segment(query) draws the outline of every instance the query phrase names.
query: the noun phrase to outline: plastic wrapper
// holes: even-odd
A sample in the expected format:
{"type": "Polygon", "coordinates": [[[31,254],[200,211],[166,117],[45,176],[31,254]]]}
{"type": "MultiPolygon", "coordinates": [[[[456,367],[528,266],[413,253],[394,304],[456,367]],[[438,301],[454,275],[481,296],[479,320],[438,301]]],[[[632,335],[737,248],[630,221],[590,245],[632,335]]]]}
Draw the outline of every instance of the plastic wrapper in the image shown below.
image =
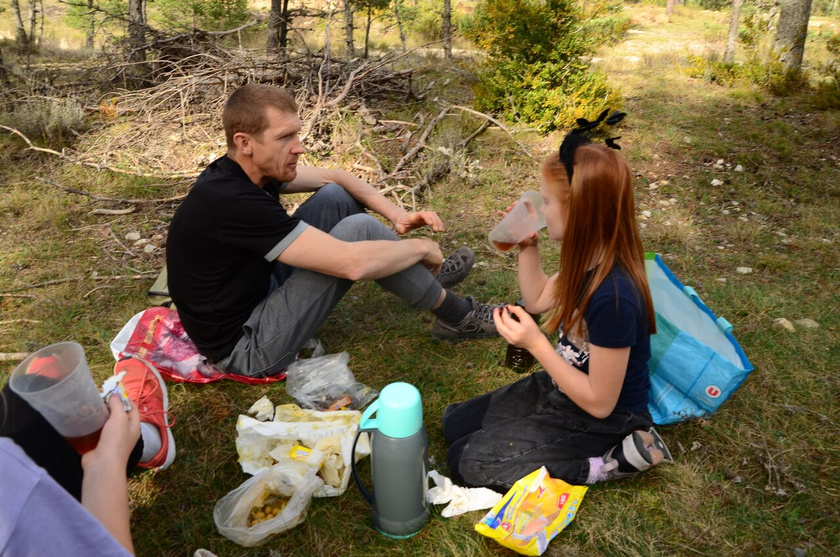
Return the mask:
{"type": "Polygon", "coordinates": [[[263,422],[245,415],[240,415],[237,421],[236,448],[243,471],[250,474],[257,474],[288,460],[299,461],[313,468],[324,481],[313,495],[317,497],[338,496],[346,490],[351,476],[351,458],[359,459],[370,454],[368,434],[362,434],[353,456],[353,441],[358,430],[361,414],[357,411],[322,412],[303,408],[293,404],[277,406],[274,410],[274,420],[263,422]]]}
{"type": "Polygon", "coordinates": [[[316,475],[317,469],[304,462],[288,460],[255,475],[218,501],[213,510],[214,521],[219,533],[240,545],[246,547],[255,546],[271,536],[291,529],[304,521],[313,494],[323,485],[323,481],[316,475]],[[264,506],[267,502],[282,506],[282,510],[272,518],[253,524],[254,510],[264,506]]]}
{"type": "Polygon", "coordinates": [[[290,365],[286,371],[286,385],[287,393],[298,401],[302,407],[324,411],[341,410],[360,410],[379,395],[377,391],[357,381],[348,366],[349,356],[347,352],[299,360],[290,365]]]}
{"type": "Polygon", "coordinates": [[[515,484],[475,527],[476,531],[495,540],[500,544],[523,555],[540,555],[548,548],[548,543],[574,519],[587,490],[587,486],[573,486],[559,479],[554,479],[549,476],[547,468],[543,467],[518,480],[515,484]]]}

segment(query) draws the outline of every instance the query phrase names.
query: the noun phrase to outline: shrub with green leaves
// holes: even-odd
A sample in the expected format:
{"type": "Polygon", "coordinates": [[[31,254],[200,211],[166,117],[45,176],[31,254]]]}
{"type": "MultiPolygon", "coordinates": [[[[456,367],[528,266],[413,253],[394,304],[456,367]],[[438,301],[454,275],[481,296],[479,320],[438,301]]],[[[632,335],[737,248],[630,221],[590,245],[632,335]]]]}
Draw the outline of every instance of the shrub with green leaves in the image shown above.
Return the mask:
{"type": "Polygon", "coordinates": [[[177,30],[184,30],[188,31],[196,28],[206,30],[222,30],[233,29],[246,22],[250,17],[246,0],[155,0],[155,5],[157,17],[166,28],[177,30]]]}
{"type": "Polygon", "coordinates": [[[487,56],[478,73],[478,82],[475,87],[476,105],[479,110],[502,114],[512,119],[520,119],[546,131],[572,124],[577,117],[591,117],[605,108],[617,108],[619,101],[618,92],[609,86],[604,75],[590,69],[588,59],[595,47],[607,38],[593,27],[584,31],[586,22],[606,12],[606,2],[585,14],[573,0],[486,0],[476,11],[475,17],[464,29],[465,33],[487,56]]]}

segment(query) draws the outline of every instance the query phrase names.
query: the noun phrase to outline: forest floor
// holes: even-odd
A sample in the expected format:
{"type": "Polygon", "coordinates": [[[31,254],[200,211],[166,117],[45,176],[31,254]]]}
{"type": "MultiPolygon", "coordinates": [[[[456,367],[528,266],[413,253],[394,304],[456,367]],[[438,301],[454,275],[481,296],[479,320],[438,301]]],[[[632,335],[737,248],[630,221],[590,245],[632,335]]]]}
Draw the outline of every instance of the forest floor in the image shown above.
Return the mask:
{"type": "MultiPolygon", "coordinates": [[[[660,428],[676,459],[637,478],[590,488],[575,519],[550,545],[545,555],[830,555],[840,546],[838,434],[840,407],[840,112],[816,108],[811,90],[779,98],[749,83],[725,87],[688,75],[692,55],[722,54],[727,14],[680,6],[671,18],[659,7],[640,4],[626,7],[635,24],[624,41],[600,51],[595,62],[623,92],[621,146],[634,172],[639,220],[646,250],[658,252],[683,284],[694,287],[706,305],[733,324],[735,336],[756,370],[715,415],[660,428]]],[[[136,177],[74,164],[54,154],[30,150],[18,137],[2,134],[0,204],[0,353],[14,355],[67,339],[83,344],[95,377],[101,381],[113,371],[110,342],[131,316],[147,307],[146,293],[162,264],[167,223],[190,181],[136,177]],[[122,208],[135,206],[129,214],[104,214],[100,209],[122,208]],[[132,205],[97,198],[146,200],[132,205]]],[[[168,384],[178,456],[168,471],[139,473],[131,479],[132,528],[138,556],[190,555],[202,547],[220,556],[261,555],[506,555],[508,551],[473,530],[481,511],[444,519],[436,506],[426,529],[408,540],[389,540],[372,529],[369,506],[354,485],[339,497],[313,500],[304,523],[256,548],[241,548],[220,535],[213,522],[213,505],[249,477],[241,471],[235,447],[237,417],[264,395],[276,404],[292,402],[283,383],[258,386],[222,382],[204,385],[168,384]]],[[[318,335],[328,354],[347,351],[356,380],[378,389],[396,380],[415,384],[422,394],[433,467],[447,476],[446,448],[439,425],[443,407],[519,378],[502,365],[505,342],[493,338],[451,346],[429,338],[430,318],[399,304],[373,284],[357,284],[318,335]]],[[[448,230],[435,236],[445,253],[465,244],[476,249],[477,266],[457,291],[496,303],[517,299],[515,254],[496,252],[485,239],[501,208],[527,189],[537,189],[538,160],[558,147],[562,132],[544,136],[512,125],[508,132],[493,125],[448,161],[450,172],[415,200],[418,206],[439,212],[448,230]]],[[[470,60],[448,64],[418,56],[411,59],[416,86],[427,90],[426,101],[369,103],[367,108],[379,122],[412,122],[415,133],[441,109],[435,100],[470,106],[470,60]]],[[[404,136],[360,132],[358,112],[346,111],[344,124],[333,126],[327,145],[314,145],[307,163],[370,168],[372,157],[390,169],[403,153],[404,136]]],[[[463,112],[449,114],[427,139],[422,161],[431,168],[482,120],[463,112]]],[[[140,133],[144,125],[127,114],[79,144],[117,144],[120,135],[140,133]]],[[[828,29],[838,30],[838,19],[822,18],[809,36],[806,64],[815,65],[823,55],[828,29]]],[[[190,159],[194,173],[222,143],[212,106],[203,129],[208,147],[201,161],[190,159]]],[[[154,148],[178,150],[185,138],[161,136],[154,148]]],[[[0,382],[4,382],[18,360],[0,361],[0,382]]],[[[544,241],[548,272],[558,258],[544,241]]],[[[99,161],[112,164],[121,152],[99,161]]]]}

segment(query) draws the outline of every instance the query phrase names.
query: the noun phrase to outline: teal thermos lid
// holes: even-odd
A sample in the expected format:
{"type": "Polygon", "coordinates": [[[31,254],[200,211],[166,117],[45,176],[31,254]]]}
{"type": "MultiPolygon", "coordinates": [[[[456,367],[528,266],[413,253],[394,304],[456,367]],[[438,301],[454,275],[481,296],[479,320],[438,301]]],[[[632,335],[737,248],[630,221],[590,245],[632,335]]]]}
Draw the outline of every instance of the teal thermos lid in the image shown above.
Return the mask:
{"type": "Polygon", "coordinates": [[[393,438],[407,438],[417,433],[422,428],[422,406],[420,394],[417,388],[403,381],[390,384],[383,388],[378,399],[367,408],[361,419],[361,429],[365,430],[376,429],[383,434],[393,438]],[[369,419],[375,412],[378,417],[374,420],[369,419]]]}

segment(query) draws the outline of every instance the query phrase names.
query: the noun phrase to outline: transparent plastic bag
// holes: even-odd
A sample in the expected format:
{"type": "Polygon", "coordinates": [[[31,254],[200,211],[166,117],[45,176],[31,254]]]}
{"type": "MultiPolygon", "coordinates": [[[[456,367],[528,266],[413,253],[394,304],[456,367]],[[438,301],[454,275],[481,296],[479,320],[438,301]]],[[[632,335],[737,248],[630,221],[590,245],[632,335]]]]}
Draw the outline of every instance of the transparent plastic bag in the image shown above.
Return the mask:
{"type": "Polygon", "coordinates": [[[302,409],[293,403],[275,407],[273,420],[264,422],[241,414],[237,421],[236,449],[243,472],[251,474],[258,474],[288,459],[297,459],[314,468],[324,482],[315,492],[314,497],[330,497],[340,495],[346,490],[350,480],[352,458],[358,460],[370,454],[367,433],[362,435],[353,454],[353,444],[359,425],[361,413],[357,411],[322,412],[309,409],[302,409]]]}
{"type": "Polygon", "coordinates": [[[302,407],[321,411],[344,410],[360,410],[379,395],[377,391],[357,381],[348,366],[349,355],[346,351],[337,354],[333,354],[296,361],[286,369],[286,392],[298,401],[302,407]]]}
{"type": "Polygon", "coordinates": [[[256,474],[218,501],[213,510],[214,521],[220,534],[242,546],[249,547],[257,545],[270,536],[289,530],[303,522],[314,492],[323,486],[323,481],[316,476],[317,469],[306,463],[292,460],[287,460],[256,474]],[[251,525],[254,510],[267,504],[283,505],[281,511],[273,518],[251,525]]]}

